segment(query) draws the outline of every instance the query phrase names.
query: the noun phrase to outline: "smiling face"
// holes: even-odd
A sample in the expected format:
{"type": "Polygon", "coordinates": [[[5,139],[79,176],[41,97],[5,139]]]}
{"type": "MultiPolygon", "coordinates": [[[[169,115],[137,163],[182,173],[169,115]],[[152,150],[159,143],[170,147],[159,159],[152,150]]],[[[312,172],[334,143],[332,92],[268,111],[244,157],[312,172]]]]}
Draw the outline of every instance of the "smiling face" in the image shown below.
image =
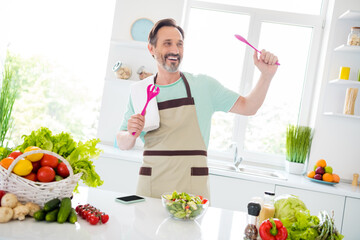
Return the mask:
{"type": "Polygon", "coordinates": [[[183,39],[181,34],[177,28],[173,27],[166,26],[159,29],[157,33],[157,40],[155,46],[150,44],[149,47],[150,52],[154,57],[160,67],[169,72],[177,72],[180,64],[183,57],[183,39]]]}

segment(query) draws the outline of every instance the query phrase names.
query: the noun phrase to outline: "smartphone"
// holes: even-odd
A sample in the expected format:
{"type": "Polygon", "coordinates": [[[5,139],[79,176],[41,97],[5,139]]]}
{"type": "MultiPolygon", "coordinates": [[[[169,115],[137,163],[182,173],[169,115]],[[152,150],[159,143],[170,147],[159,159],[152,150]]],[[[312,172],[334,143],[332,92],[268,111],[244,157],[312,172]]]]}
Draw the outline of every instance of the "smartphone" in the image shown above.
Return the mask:
{"type": "Polygon", "coordinates": [[[115,199],[116,201],[126,204],[134,203],[139,202],[145,201],[146,200],[142,197],[135,195],[131,195],[129,196],[119,197],[115,199]]]}

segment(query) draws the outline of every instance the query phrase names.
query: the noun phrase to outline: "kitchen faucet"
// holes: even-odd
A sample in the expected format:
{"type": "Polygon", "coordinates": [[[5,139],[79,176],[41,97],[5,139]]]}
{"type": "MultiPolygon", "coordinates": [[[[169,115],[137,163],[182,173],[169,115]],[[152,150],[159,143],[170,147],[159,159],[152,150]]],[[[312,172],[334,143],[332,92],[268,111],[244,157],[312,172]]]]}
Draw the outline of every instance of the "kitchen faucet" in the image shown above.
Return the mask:
{"type": "Polygon", "coordinates": [[[231,144],[231,147],[234,148],[234,164],[236,168],[237,170],[239,166],[243,159],[241,156],[238,156],[238,149],[237,142],[236,144],[235,142],[231,144]]]}

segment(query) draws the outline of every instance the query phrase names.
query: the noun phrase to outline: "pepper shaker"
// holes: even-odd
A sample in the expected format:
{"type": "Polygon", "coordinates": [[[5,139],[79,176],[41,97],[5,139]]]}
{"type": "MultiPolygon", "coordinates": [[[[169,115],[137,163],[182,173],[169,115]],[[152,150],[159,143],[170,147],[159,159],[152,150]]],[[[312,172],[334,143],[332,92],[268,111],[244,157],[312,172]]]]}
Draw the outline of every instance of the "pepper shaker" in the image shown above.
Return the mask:
{"type": "Polygon", "coordinates": [[[258,218],[261,208],[261,206],[259,203],[255,202],[249,202],[247,207],[248,209],[247,221],[248,223],[245,229],[244,234],[244,240],[256,240],[258,236],[258,230],[257,226],[258,218]]]}

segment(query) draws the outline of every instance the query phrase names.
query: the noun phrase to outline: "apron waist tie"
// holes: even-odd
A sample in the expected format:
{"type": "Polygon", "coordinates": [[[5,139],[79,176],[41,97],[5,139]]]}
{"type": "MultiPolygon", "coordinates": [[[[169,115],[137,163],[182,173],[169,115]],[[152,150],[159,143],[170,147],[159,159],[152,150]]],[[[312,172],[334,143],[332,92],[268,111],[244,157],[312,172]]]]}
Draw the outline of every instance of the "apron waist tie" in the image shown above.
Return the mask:
{"type": "Polygon", "coordinates": [[[143,156],[181,156],[198,155],[207,156],[207,151],[201,150],[169,150],[165,151],[161,150],[146,150],[143,152],[143,156]]]}

